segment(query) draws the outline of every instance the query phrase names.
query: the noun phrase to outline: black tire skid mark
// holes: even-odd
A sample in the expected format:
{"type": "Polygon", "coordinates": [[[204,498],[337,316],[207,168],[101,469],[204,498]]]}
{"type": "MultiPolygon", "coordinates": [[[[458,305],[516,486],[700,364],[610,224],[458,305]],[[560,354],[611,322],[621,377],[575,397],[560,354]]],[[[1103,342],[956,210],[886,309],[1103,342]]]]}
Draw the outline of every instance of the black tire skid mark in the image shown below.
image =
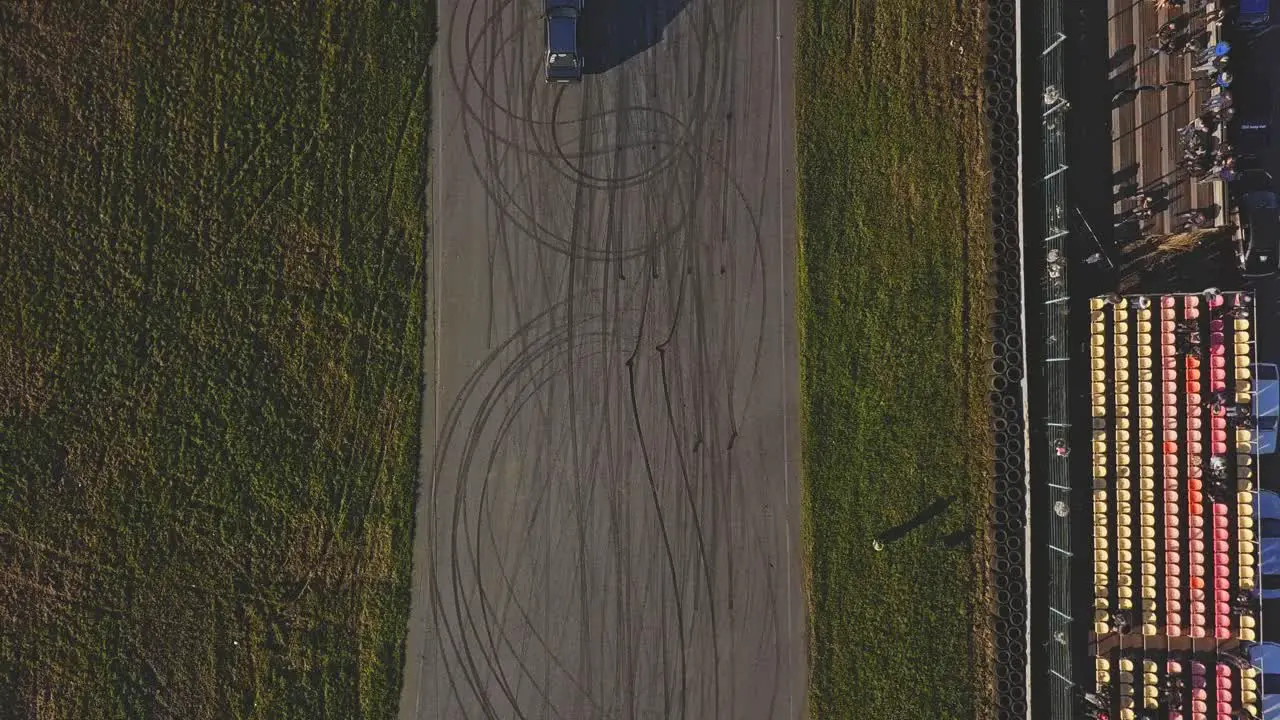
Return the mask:
{"type": "MultiPolygon", "coordinates": [[[[656,512],[665,560],[668,568],[675,607],[680,662],[678,672],[680,688],[678,695],[682,709],[688,690],[688,675],[685,665],[687,658],[686,632],[683,614],[683,606],[678,589],[680,583],[670,536],[667,526],[653,466],[644,432],[637,391],[635,373],[635,353],[627,362],[629,393],[636,439],[639,445],[651,496],[651,501],[656,512]]],[[[664,699],[664,716],[674,718],[671,698],[669,694],[664,699]]],[[[666,634],[662,633],[664,642],[663,663],[665,669],[667,661],[665,646],[666,634]]],[[[669,683],[664,682],[664,692],[669,692],[669,683]]],[[[636,353],[640,350],[637,342],[636,353]]],[[[667,606],[663,602],[664,613],[667,606]]],[[[683,711],[679,717],[684,717],[683,711]]]]}
{"type": "MultiPolygon", "coordinates": [[[[538,380],[530,381],[532,384],[527,388],[528,394],[518,401],[507,412],[499,426],[492,445],[497,446],[507,435],[526,404],[538,396],[538,392],[560,378],[560,374],[551,374],[538,380]]],[[[508,596],[522,619],[546,652],[554,665],[569,678],[582,695],[590,699],[588,690],[559,659],[533,623],[533,619],[514,594],[510,592],[508,596]]],[[[480,506],[475,514],[481,519],[487,516],[484,510],[484,502],[488,495],[488,481],[493,475],[494,465],[497,459],[497,453],[490,453],[483,475],[485,479],[480,492],[480,506]]],[[[519,653],[513,653],[520,668],[525,676],[533,680],[533,675],[521,658],[519,653]]],[[[501,556],[495,553],[502,576],[508,581],[508,589],[511,589],[510,574],[501,560],[501,556]]],[[[533,526],[538,520],[537,513],[532,513],[525,535],[530,534],[533,526]]],[[[497,644],[490,631],[490,645],[494,652],[492,657],[497,658],[497,644]]],[[[492,604],[481,592],[481,601],[485,608],[492,610],[492,604]]],[[[572,354],[572,348],[565,347],[570,365],[577,357],[572,354]]],[[[504,633],[503,639],[514,652],[515,646],[504,633]]],[[[537,691],[543,699],[548,699],[544,687],[537,691]]],[[[501,620],[504,613],[491,612],[488,614],[501,620]]],[[[586,337],[604,338],[603,333],[592,333],[586,337]]],[[[490,531],[495,550],[499,549],[498,543],[490,531]]],[[[599,705],[592,699],[594,709],[599,710],[599,705]]],[[[477,537],[481,527],[477,522],[477,537]]],[[[538,477],[540,473],[534,472],[533,476],[538,477]]],[[[478,567],[475,575],[480,576],[478,567]]],[[[519,556],[514,559],[518,565],[519,556]]],[[[506,396],[504,392],[499,396],[506,396]]]]}
{"type": "MultiPolygon", "coordinates": [[[[453,444],[453,437],[459,426],[461,414],[484,376],[519,339],[520,331],[492,351],[488,356],[465,382],[446,413],[432,466],[429,493],[429,506],[433,508],[429,521],[431,538],[440,538],[439,523],[436,510],[445,461],[453,444]]],[[[431,566],[428,573],[433,613],[433,624],[437,632],[444,632],[453,651],[461,657],[458,640],[447,625],[447,619],[440,616],[444,604],[438,574],[436,551],[431,552],[431,566]]],[[[559,308],[553,305],[538,314],[518,330],[525,333],[553,315],[559,308]]],[[[442,658],[448,677],[451,691],[455,697],[462,698],[453,671],[442,652],[442,658]]],[[[494,717],[490,708],[486,706],[485,710],[488,717],[494,717]]],[[[479,689],[473,685],[472,690],[480,697],[479,689]]]]}
{"type": "MultiPolygon", "coordinates": [[[[531,127],[558,127],[561,123],[554,115],[552,120],[537,120],[532,111],[532,99],[537,96],[535,88],[541,84],[537,66],[532,69],[532,81],[522,83],[531,90],[525,95],[529,100],[523,109],[525,114],[519,115],[510,107],[500,102],[490,90],[485,78],[477,73],[475,60],[479,55],[488,60],[490,71],[502,53],[501,48],[514,38],[527,36],[527,25],[536,23],[540,18],[531,18],[509,35],[501,36],[496,46],[489,47],[482,53],[477,50],[480,40],[488,35],[487,31],[498,24],[504,10],[514,4],[516,0],[504,0],[476,27],[474,13],[483,0],[470,4],[464,30],[468,39],[464,46],[466,51],[468,76],[480,89],[483,101],[513,123],[531,127]]],[[[455,90],[460,96],[465,114],[478,121],[484,121],[486,114],[478,111],[467,99],[466,90],[470,87],[463,82],[456,71],[450,74],[455,90]]],[[[673,114],[651,107],[642,106],[638,109],[666,118],[678,127],[686,127],[686,131],[679,139],[695,137],[701,128],[701,123],[689,124],[682,122],[673,114]]],[[[548,159],[572,157],[565,154],[561,148],[553,152],[521,146],[520,151],[548,159]]],[[[482,122],[480,128],[505,144],[516,144],[520,139],[504,136],[496,132],[496,122],[482,122]]],[[[707,35],[715,34],[715,18],[708,11],[705,18],[707,35]]],[[[700,80],[705,74],[706,56],[698,66],[700,80]]],[[[605,111],[596,116],[587,115],[587,119],[610,116],[614,111],[605,111]]],[[[696,25],[692,28],[695,35],[702,36],[704,28],[696,25]]],[[[457,6],[450,20],[450,26],[457,25],[457,6]]],[[[604,183],[617,183],[619,178],[599,178],[604,183]]],[[[723,59],[718,64],[723,75],[726,64],[723,59]]],[[[696,117],[705,118],[707,113],[699,113],[696,117]]],[[[677,141],[674,145],[685,144],[677,141]]]]}
{"type": "MultiPolygon", "coordinates": [[[[514,274],[514,269],[517,265],[512,248],[519,243],[508,237],[507,229],[499,218],[494,224],[497,236],[496,241],[504,255],[507,274],[507,284],[510,291],[511,309],[516,319],[517,325],[523,325],[522,303],[518,297],[520,285],[514,274]]],[[[553,292],[551,274],[543,264],[544,258],[539,254],[538,261],[543,281],[543,292],[549,302],[553,302],[553,292]]],[[[572,333],[575,326],[572,315],[573,299],[572,295],[562,304],[568,314],[569,351],[572,355],[572,333]]],[[[544,426],[549,425],[551,417],[546,406],[554,402],[554,398],[540,398],[539,403],[544,426]]],[[[520,657],[518,652],[514,652],[518,662],[528,678],[537,684],[520,657]]],[[[550,698],[540,688],[539,693],[544,702],[544,708],[550,707],[550,698]]],[[[520,333],[525,352],[529,351],[527,332],[520,333]]],[[[568,671],[559,660],[553,656],[553,661],[564,673],[568,671]]],[[[491,285],[497,274],[492,264],[489,272],[491,285]]],[[[520,611],[527,623],[529,614],[521,606],[520,611]]],[[[487,490],[482,490],[481,501],[483,503],[487,490]]],[[[543,680],[543,685],[549,684],[550,680],[549,676],[543,680]]],[[[550,653],[550,649],[538,635],[546,650],[550,653]]],[[[575,678],[574,682],[581,690],[581,684],[575,678]]],[[[500,432],[504,437],[507,431],[504,427],[500,432]]],[[[490,297],[495,297],[491,286],[490,297]]],[[[486,487],[489,476],[486,474],[486,487]]],[[[514,651],[515,647],[508,642],[514,651]]],[[[510,150],[505,148],[504,154],[510,150]]],[[[482,510],[480,516],[485,516],[482,510]]],[[[500,616],[505,617],[504,611],[500,616]]]]}
{"type": "MultiPolygon", "coordinates": [[[[512,362],[482,399],[481,407],[472,424],[463,449],[463,460],[459,470],[460,488],[465,485],[463,479],[469,476],[477,454],[483,452],[480,446],[484,430],[489,427],[489,421],[499,401],[508,396],[513,385],[521,380],[533,363],[545,363],[539,369],[547,369],[559,360],[564,350],[564,331],[557,331],[518,362],[512,362]]],[[[464,583],[456,561],[463,555],[458,549],[458,528],[465,516],[461,506],[469,498],[465,492],[459,492],[455,505],[451,548],[455,563],[453,567],[456,609],[459,618],[470,620],[470,632],[478,638],[480,633],[476,626],[474,614],[467,612],[457,589],[464,583]]],[[[525,404],[523,400],[503,418],[498,435],[493,441],[493,445],[499,445],[509,430],[518,409],[525,404]]],[[[480,497],[482,503],[487,491],[487,486],[496,454],[490,453],[480,497]]],[[[482,582],[477,582],[476,589],[483,610],[492,607],[482,582]]],[[[514,694],[507,685],[500,683],[512,708],[524,718],[514,694]]],[[[493,658],[486,655],[485,659],[490,661],[490,669],[502,675],[493,658]]],[[[473,558],[473,566],[478,581],[481,575],[477,559],[473,558]]],[[[480,678],[472,660],[473,677],[480,678]]],[[[552,374],[546,382],[557,379],[558,375],[552,374]]],[[[480,528],[477,524],[476,536],[480,536],[480,528]]],[[[547,647],[548,654],[554,657],[554,653],[547,647]]],[[[481,511],[477,517],[484,517],[481,511]]]]}
{"type": "MultiPolygon", "coordinates": [[[[461,655],[466,664],[464,670],[476,696],[486,708],[492,707],[493,702],[487,694],[480,691],[482,676],[467,636],[467,629],[478,641],[480,634],[475,618],[462,596],[463,581],[460,562],[463,556],[459,545],[460,525],[464,518],[463,506],[467,499],[466,480],[470,474],[471,460],[489,415],[510,385],[520,380],[525,370],[539,360],[542,353],[525,353],[528,357],[508,365],[499,378],[482,397],[477,415],[471,424],[463,445],[463,457],[458,471],[450,534],[449,553],[454,605],[453,609],[464,645],[461,655]],[[470,628],[462,626],[465,621],[470,628]]],[[[526,717],[519,710],[519,704],[506,679],[500,663],[484,654],[490,675],[494,675],[507,702],[520,718],[526,717]]],[[[478,596],[482,609],[490,605],[486,594],[477,556],[472,558],[472,567],[475,574],[474,592],[478,596]]],[[[546,346],[553,347],[557,338],[553,332],[546,340],[546,346]]],[[[548,357],[545,362],[551,362],[555,357],[548,357]]]]}
{"type": "MultiPolygon", "coordinates": [[[[655,248],[652,246],[644,248],[642,248],[639,253],[643,253],[652,252],[655,248]]],[[[757,360],[757,369],[758,367],[758,358],[757,360]]],[[[762,323],[763,325],[763,321],[762,319],[762,323]]],[[[758,373],[758,368],[757,371],[758,373]]]]}
{"type": "MultiPolygon", "coordinates": [[[[496,676],[507,700],[520,718],[527,717],[520,709],[516,691],[512,690],[499,658],[498,643],[493,631],[493,619],[502,620],[506,613],[497,613],[486,591],[480,560],[482,555],[479,547],[489,483],[498,453],[490,453],[481,484],[476,512],[475,543],[471,559],[481,617],[491,653],[482,653],[491,675],[496,676]]],[[[474,443],[479,443],[479,431],[486,427],[498,401],[507,395],[512,386],[525,374],[522,367],[520,372],[504,378],[501,385],[494,387],[485,399],[484,408],[473,424],[473,436],[468,439],[468,456],[474,451],[474,443]]],[[[526,403],[538,396],[537,392],[556,379],[554,374],[540,380],[536,380],[539,368],[534,368],[534,377],[527,388],[518,388],[515,406],[507,410],[507,415],[503,417],[493,444],[499,444],[526,403]]],[[[471,632],[476,639],[480,639],[480,630],[476,625],[474,612],[466,612],[460,604],[457,609],[459,616],[468,619],[471,632]]],[[[466,522],[465,513],[459,508],[470,497],[464,493],[459,493],[460,499],[454,518],[455,527],[466,522]]],[[[533,625],[527,625],[543,646],[556,665],[560,664],[533,625]]],[[[460,555],[455,549],[452,555],[454,562],[455,588],[462,584],[457,564],[460,555]]],[[[515,652],[516,664],[526,677],[533,678],[520,654],[515,652]]],[[[463,478],[470,474],[471,467],[469,461],[459,472],[459,488],[464,485],[463,478]]],[[[500,558],[497,562],[502,577],[508,580],[508,590],[511,585],[500,558]]],[[[504,631],[501,637],[505,645],[514,649],[514,645],[504,631]]],[[[523,617],[528,619],[527,613],[517,600],[515,604],[523,617]]],[[[545,366],[554,362],[554,357],[545,358],[545,366]]],[[[464,540],[471,536],[464,532],[464,540]]],[[[545,701],[545,693],[539,691],[545,701]]],[[[507,598],[514,597],[509,592],[507,598]]]]}
{"type": "MultiPolygon", "coordinates": [[[[466,458],[463,462],[461,477],[465,477],[465,475],[470,468],[474,458],[475,452],[479,451],[475,445],[475,438],[468,438],[466,449],[466,458]]],[[[559,329],[547,341],[541,342],[537,352],[534,352],[533,356],[541,356],[541,346],[552,347],[554,352],[562,352],[556,349],[563,337],[564,329],[559,329]]],[[[472,433],[476,434],[481,432],[486,425],[484,415],[483,418],[477,418],[472,428],[472,433]]],[[[522,372],[522,368],[517,368],[513,367],[507,370],[507,373],[522,372]]],[[[499,431],[503,434],[506,434],[508,428],[504,427],[499,431]]],[[[494,392],[498,391],[490,391],[490,396],[494,392]]],[[[484,411],[489,414],[489,409],[484,411]]],[[[457,556],[457,552],[454,552],[454,556],[457,556]]],[[[488,402],[488,395],[485,402],[488,402]]],[[[504,380],[504,382],[509,382],[509,380],[504,380]]]]}
{"type": "MultiPolygon", "coordinates": [[[[495,393],[500,397],[504,396],[508,393],[502,392],[503,388],[495,388],[485,397],[486,409],[486,415],[478,418],[474,421],[472,431],[473,437],[468,439],[468,443],[465,450],[466,456],[461,475],[468,473],[476,453],[481,452],[475,444],[479,434],[483,428],[488,426],[487,413],[492,412],[488,404],[495,393]]],[[[563,339],[564,335],[562,329],[555,332],[552,336],[540,341],[540,345],[536,352],[530,353],[530,357],[526,362],[532,362],[543,356],[542,345],[557,349],[565,343],[558,342],[563,339]]],[[[514,362],[511,367],[504,373],[505,383],[514,382],[514,375],[524,372],[524,366],[516,367],[514,362]]],[[[499,437],[494,441],[495,445],[508,432],[510,423],[514,421],[514,415],[504,420],[503,424],[499,430],[499,437]]],[[[474,619],[459,607],[458,613],[459,617],[472,619],[472,633],[478,635],[479,631],[475,626],[474,619]]],[[[482,596],[482,603],[487,607],[493,607],[487,598],[482,596]]],[[[472,679],[479,677],[477,671],[472,667],[472,679]]],[[[453,555],[456,559],[460,554],[455,549],[453,555]]],[[[489,462],[491,467],[495,457],[491,456],[489,462]]],[[[460,503],[465,499],[460,496],[456,503],[460,503]]],[[[455,581],[461,579],[455,571],[455,581]]],[[[603,333],[596,333],[596,337],[603,337],[603,333]]],[[[563,664],[556,660],[557,664],[563,669],[563,664]]],[[[456,423],[450,423],[450,427],[456,427],[456,423]]],[[[487,487],[482,493],[482,499],[485,495],[487,487]]],[[[559,379],[553,375],[550,380],[559,379]]],[[[527,620],[527,612],[522,611],[527,620]]],[[[486,473],[486,480],[491,473],[486,473]]],[[[460,511],[454,515],[462,515],[460,511]]],[[[549,655],[551,648],[547,648],[549,655]]],[[[483,512],[479,513],[483,516],[483,512]]],[[[455,526],[457,521],[455,518],[455,526]]]]}
{"type": "MultiPolygon", "coordinates": [[[[509,189],[485,180],[488,173],[484,172],[485,168],[477,161],[476,168],[477,174],[495,206],[503,208],[510,218],[529,235],[539,242],[547,244],[551,247],[563,251],[567,245],[567,240],[539,222],[532,212],[521,209],[514,211],[508,209],[519,206],[509,189]]],[[[696,123],[682,123],[668,113],[650,107],[639,109],[651,113],[664,113],[674,121],[687,128],[686,136],[693,137],[698,129],[704,124],[708,113],[702,112],[695,116],[696,123]]],[[[473,141],[468,124],[464,126],[464,136],[475,157],[473,141]]],[[[588,253],[587,259],[605,260],[610,258],[596,251],[588,253]]],[[[628,253],[627,258],[641,257],[648,248],[640,248],[628,253]]],[[[480,126],[492,129],[494,122],[480,123],[480,126]]],[[[676,221],[672,230],[676,230],[683,219],[676,221]]]]}
{"type": "MultiPolygon", "coordinates": [[[[489,60],[488,68],[492,70],[497,61],[503,54],[500,50],[509,41],[528,34],[524,27],[515,29],[510,35],[500,37],[500,42],[482,52],[478,50],[479,40],[465,44],[468,60],[467,73],[480,89],[487,111],[482,113],[468,100],[466,91],[470,86],[461,81],[456,72],[450,74],[466,115],[478,121],[483,133],[526,154],[549,160],[556,159],[563,154],[539,148],[535,149],[521,144],[518,138],[505,136],[497,132],[495,119],[488,116],[500,114],[513,123],[531,127],[547,126],[553,129],[561,123],[558,119],[544,120],[535,119],[532,110],[532,99],[537,96],[534,89],[543,84],[535,68],[531,81],[522,82],[531,91],[525,95],[527,99],[524,115],[518,115],[510,107],[503,104],[493,95],[483,77],[477,74],[476,67],[478,63],[472,62],[476,57],[483,57],[489,60]]],[[[465,28],[468,38],[474,37],[482,39],[488,36],[487,30],[499,24],[503,9],[515,3],[511,0],[502,3],[496,11],[479,24],[479,33],[472,33],[473,15],[478,6],[487,0],[478,0],[471,4],[465,28]]],[[[644,108],[645,110],[678,123],[674,115],[652,108],[644,108]]],[[[605,111],[598,116],[606,117],[613,112],[605,111]]]]}

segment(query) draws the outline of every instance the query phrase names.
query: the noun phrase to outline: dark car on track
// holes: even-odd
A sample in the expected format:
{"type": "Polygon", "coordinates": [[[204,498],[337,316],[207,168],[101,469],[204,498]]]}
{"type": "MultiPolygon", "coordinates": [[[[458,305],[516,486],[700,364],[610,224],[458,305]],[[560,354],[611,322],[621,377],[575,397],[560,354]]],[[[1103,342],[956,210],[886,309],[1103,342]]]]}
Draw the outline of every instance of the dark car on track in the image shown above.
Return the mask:
{"type": "Polygon", "coordinates": [[[578,20],[583,8],[583,0],[546,0],[546,37],[547,41],[546,74],[546,82],[575,82],[581,80],[583,71],[581,54],[578,45],[578,20]]]}

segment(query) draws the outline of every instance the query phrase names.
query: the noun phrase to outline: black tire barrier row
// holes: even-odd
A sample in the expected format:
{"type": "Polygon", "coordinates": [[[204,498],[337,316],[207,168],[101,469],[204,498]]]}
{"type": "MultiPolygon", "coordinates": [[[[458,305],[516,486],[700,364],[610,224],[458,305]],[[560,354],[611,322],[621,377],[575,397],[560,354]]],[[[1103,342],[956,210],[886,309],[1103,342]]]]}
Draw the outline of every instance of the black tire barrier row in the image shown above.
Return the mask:
{"type": "Polygon", "coordinates": [[[986,116],[989,124],[994,262],[989,289],[994,300],[991,400],[993,438],[995,446],[993,510],[994,544],[991,572],[995,590],[995,680],[997,717],[1003,720],[1026,720],[1028,716],[1028,596],[1025,531],[1028,497],[1027,471],[1024,441],[1027,426],[1024,392],[1022,253],[1018,200],[1020,192],[1020,132],[1017,87],[1019,80],[1017,48],[1017,0],[989,0],[987,24],[988,28],[986,116]]]}

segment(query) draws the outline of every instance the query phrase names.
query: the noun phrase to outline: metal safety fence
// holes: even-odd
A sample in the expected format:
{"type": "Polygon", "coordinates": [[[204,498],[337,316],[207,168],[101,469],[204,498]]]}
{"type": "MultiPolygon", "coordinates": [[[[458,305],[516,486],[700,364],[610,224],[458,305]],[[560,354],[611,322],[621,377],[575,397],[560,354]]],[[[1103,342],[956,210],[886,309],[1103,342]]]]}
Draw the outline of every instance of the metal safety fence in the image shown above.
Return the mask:
{"type": "Polygon", "coordinates": [[[1070,387],[1068,373],[1071,348],[1069,333],[1069,294],[1067,244],[1070,237],[1067,198],[1068,187],[1067,126],[1069,105],[1065,89],[1067,37],[1064,27],[1064,10],[1060,0],[1042,0],[1040,13],[1039,60],[1039,87],[1040,103],[1040,207],[1043,266],[1041,316],[1044,436],[1050,447],[1035,477],[1041,495],[1050,507],[1034,537],[1045,563],[1037,580],[1044,583],[1035,596],[1047,605],[1042,648],[1039,656],[1045,664],[1046,691],[1039,716],[1060,720],[1074,718],[1074,688],[1073,655],[1080,652],[1076,645],[1085,639],[1073,623],[1072,581],[1072,531],[1070,387]]]}

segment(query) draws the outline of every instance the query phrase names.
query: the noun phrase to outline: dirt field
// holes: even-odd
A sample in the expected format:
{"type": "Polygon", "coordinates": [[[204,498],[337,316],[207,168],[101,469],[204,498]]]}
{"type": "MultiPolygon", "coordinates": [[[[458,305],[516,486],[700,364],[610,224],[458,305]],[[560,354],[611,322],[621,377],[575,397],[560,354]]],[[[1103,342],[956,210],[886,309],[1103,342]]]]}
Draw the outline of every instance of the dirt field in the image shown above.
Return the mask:
{"type": "Polygon", "coordinates": [[[811,708],[817,718],[991,718],[993,677],[987,579],[992,453],[989,429],[989,305],[981,290],[992,252],[982,92],[985,27],[982,8],[925,0],[846,1],[803,0],[798,21],[797,79],[803,284],[800,305],[804,372],[806,491],[805,533],[811,636],[811,708]]]}
{"type": "Polygon", "coordinates": [[[432,14],[428,4],[274,3],[9,2],[0,7],[0,102],[0,406],[0,716],[27,718],[388,718],[399,692],[409,597],[409,550],[419,411],[424,169],[432,14]]]}

